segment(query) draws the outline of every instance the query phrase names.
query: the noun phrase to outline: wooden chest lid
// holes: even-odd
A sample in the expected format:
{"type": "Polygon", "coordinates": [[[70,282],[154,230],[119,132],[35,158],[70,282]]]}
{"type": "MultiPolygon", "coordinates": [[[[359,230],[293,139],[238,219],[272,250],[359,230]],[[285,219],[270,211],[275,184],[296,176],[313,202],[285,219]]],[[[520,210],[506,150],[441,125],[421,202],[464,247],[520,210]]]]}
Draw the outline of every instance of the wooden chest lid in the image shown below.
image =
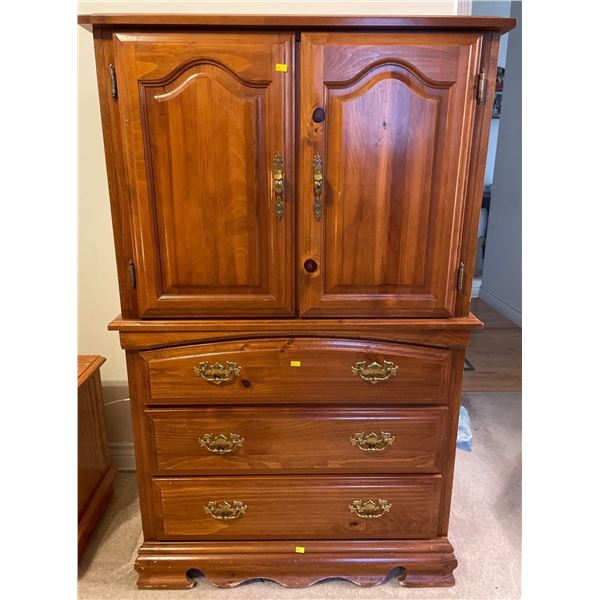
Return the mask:
{"type": "Polygon", "coordinates": [[[98,355],[78,355],[78,387],[85,383],[100,367],[106,360],[106,358],[98,355]]]}

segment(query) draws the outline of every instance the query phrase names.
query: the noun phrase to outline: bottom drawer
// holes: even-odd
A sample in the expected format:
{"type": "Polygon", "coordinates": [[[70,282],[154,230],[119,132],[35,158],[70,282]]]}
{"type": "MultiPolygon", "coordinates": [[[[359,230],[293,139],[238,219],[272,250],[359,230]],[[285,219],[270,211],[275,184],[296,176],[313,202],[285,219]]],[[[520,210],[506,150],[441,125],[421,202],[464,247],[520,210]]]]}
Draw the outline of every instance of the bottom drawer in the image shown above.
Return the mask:
{"type": "Polygon", "coordinates": [[[158,515],[162,515],[163,539],[370,539],[422,538],[437,536],[438,514],[442,477],[437,476],[372,477],[286,477],[282,476],[256,477],[154,478],[159,495],[158,515]]]}

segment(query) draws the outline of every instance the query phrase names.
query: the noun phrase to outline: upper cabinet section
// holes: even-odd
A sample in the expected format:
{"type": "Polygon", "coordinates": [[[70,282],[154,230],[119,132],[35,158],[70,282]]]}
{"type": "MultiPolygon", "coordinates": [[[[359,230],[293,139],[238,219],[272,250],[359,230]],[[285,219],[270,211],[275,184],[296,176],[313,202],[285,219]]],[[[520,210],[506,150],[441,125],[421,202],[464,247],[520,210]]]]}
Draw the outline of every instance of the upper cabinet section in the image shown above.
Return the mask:
{"type": "Polygon", "coordinates": [[[123,142],[133,227],[137,292],[141,317],[178,316],[202,317],[291,315],[293,310],[292,241],[293,207],[293,138],[292,105],[293,42],[291,34],[261,34],[117,33],[113,35],[123,142]]]}
{"type": "Polygon", "coordinates": [[[435,17],[227,17],[176,15],[96,15],[79,21],[93,24],[123,314],[125,319],[152,318],[403,317],[443,318],[467,315],[498,49],[499,34],[515,25],[512,19],[435,17]]]}
{"type": "Polygon", "coordinates": [[[302,36],[301,181],[301,260],[317,266],[301,276],[301,313],[316,316],[452,316],[459,265],[460,226],[464,208],[465,186],[475,104],[475,85],[480,55],[481,37],[473,33],[417,33],[391,34],[308,33],[302,36]]]}

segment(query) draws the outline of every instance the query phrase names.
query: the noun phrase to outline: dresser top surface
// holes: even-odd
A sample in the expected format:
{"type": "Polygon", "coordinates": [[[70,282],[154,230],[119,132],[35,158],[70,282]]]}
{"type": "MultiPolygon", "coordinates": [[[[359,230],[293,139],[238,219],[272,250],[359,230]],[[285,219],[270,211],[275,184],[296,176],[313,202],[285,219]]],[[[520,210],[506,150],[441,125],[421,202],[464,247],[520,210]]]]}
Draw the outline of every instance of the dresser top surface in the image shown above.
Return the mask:
{"type": "Polygon", "coordinates": [[[100,367],[107,359],[98,355],[78,355],[78,388],[89,379],[100,367]]]}
{"type": "Polygon", "coordinates": [[[79,25],[137,27],[197,27],[225,29],[256,28],[272,28],[305,30],[312,29],[353,29],[412,30],[418,29],[433,30],[480,30],[504,33],[514,28],[516,24],[515,19],[495,17],[455,16],[394,16],[286,15],[223,15],[201,14],[90,14],[77,16],[79,25]]]}

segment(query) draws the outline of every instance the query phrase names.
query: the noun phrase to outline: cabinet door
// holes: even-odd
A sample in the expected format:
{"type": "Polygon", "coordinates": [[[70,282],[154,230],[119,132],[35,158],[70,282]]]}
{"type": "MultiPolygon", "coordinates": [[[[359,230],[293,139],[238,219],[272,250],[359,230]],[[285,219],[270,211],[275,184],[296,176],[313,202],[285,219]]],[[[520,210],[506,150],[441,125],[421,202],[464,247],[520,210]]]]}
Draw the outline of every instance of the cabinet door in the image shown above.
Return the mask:
{"type": "Polygon", "coordinates": [[[475,91],[482,38],[474,33],[418,33],[337,34],[311,33],[302,35],[301,56],[301,216],[300,285],[301,314],[312,316],[452,316],[455,297],[467,167],[475,104],[475,91]],[[319,169],[322,176],[320,209],[315,184],[319,181],[319,169]]]}
{"type": "Polygon", "coordinates": [[[269,316],[288,315],[293,311],[293,214],[291,200],[293,193],[293,38],[290,34],[118,33],[114,34],[116,77],[134,234],[136,282],[141,317],[269,316]],[[283,193],[276,192],[276,152],[282,155],[283,193]]]}

